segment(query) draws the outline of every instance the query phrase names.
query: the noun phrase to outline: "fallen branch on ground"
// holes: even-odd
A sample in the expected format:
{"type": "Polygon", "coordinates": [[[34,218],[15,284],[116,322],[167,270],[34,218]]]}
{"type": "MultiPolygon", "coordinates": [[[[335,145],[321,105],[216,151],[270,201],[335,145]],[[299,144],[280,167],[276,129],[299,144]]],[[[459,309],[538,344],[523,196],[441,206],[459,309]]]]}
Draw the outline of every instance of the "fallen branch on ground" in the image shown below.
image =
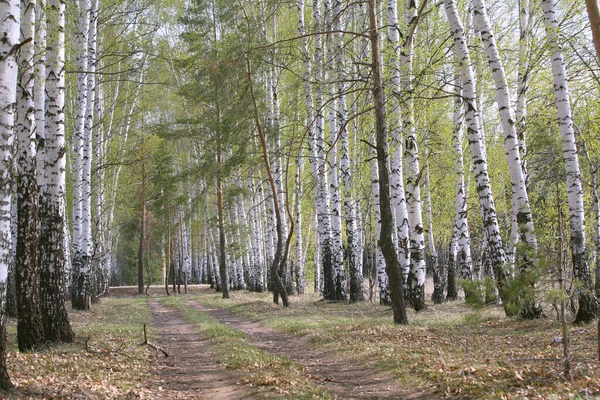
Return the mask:
{"type": "Polygon", "coordinates": [[[128,351],[136,347],[145,346],[147,346],[155,350],[158,356],[159,351],[160,352],[164,353],[165,358],[169,356],[169,355],[166,350],[165,350],[159,346],[151,343],[147,341],[147,335],[146,324],[144,324],[143,327],[144,337],[144,341],[127,349],[126,351],[128,351]]]}

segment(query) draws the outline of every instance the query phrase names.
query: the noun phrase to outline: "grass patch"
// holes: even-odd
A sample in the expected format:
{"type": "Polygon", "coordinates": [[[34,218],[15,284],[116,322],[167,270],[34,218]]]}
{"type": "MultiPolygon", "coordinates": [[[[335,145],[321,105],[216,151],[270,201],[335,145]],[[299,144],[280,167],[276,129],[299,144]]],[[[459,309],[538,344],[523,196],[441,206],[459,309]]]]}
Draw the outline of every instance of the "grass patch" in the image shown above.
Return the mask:
{"type": "Polygon", "coordinates": [[[287,309],[271,304],[269,294],[234,292],[232,299],[223,301],[213,292],[193,296],[196,301],[221,307],[249,319],[258,320],[273,328],[308,337],[315,345],[337,350],[340,355],[351,355],[374,361],[380,369],[396,374],[403,384],[434,386],[440,394],[481,398],[563,398],[568,397],[593,398],[600,395],[600,370],[597,359],[595,323],[571,328],[572,382],[565,381],[562,376],[562,363],[551,359],[561,360],[561,346],[550,345],[550,337],[562,335],[560,324],[552,320],[523,321],[505,318],[501,308],[492,306],[483,307],[475,312],[462,302],[451,302],[432,306],[419,313],[409,312],[410,326],[397,326],[392,323],[392,314],[389,308],[368,303],[348,304],[319,301],[315,295],[291,299],[291,307],[287,309]]]}
{"type": "Polygon", "coordinates": [[[327,399],[327,395],[307,377],[303,374],[301,369],[298,365],[287,358],[274,355],[264,352],[249,344],[245,341],[246,335],[241,331],[228,327],[207,314],[184,304],[182,297],[172,296],[159,299],[163,305],[178,308],[185,320],[194,324],[199,333],[211,340],[214,345],[210,349],[214,356],[223,361],[224,367],[245,372],[244,382],[256,387],[265,396],[275,395],[279,398],[304,399],[318,398],[327,399]]]}
{"type": "Polygon", "coordinates": [[[7,365],[15,389],[9,393],[2,393],[0,397],[11,399],[34,398],[68,398],[109,399],[136,398],[150,392],[147,383],[151,373],[153,353],[144,348],[127,349],[143,340],[142,327],[152,319],[144,298],[105,298],[98,304],[94,304],[92,310],[87,312],[71,311],[70,316],[76,338],[74,343],[53,345],[35,353],[21,353],[17,351],[16,336],[16,320],[9,320],[7,332],[7,365]],[[84,343],[89,338],[87,351],[84,343]]]}

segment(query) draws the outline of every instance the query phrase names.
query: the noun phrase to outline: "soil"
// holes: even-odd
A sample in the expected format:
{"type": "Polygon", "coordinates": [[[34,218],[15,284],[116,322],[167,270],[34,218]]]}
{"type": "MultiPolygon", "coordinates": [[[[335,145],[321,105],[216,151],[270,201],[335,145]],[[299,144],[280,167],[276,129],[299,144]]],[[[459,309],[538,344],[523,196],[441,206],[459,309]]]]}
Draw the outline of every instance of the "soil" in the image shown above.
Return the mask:
{"type": "Polygon", "coordinates": [[[192,324],[185,322],[177,310],[160,305],[159,301],[151,300],[149,305],[153,315],[153,328],[157,338],[157,344],[168,352],[168,357],[158,357],[154,373],[153,385],[157,399],[219,399],[226,400],[231,399],[252,398],[251,393],[239,384],[241,376],[234,371],[229,371],[221,368],[221,362],[213,358],[206,349],[212,346],[210,342],[199,335],[192,324]]]}
{"type": "MultiPolygon", "coordinates": [[[[316,348],[304,337],[298,337],[271,329],[256,321],[251,321],[235,315],[221,308],[204,305],[187,299],[184,304],[207,313],[220,322],[245,333],[249,344],[271,354],[287,357],[299,365],[305,375],[311,379],[333,398],[340,399],[430,399],[440,398],[430,389],[401,387],[395,376],[377,370],[376,366],[366,360],[350,356],[341,356],[333,352],[316,348]]],[[[153,316],[153,329],[156,335],[156,343],[168,351],[169,357],[158,357],[152,384],[156,399],[213,399],[218,400],[260,398],[245,381],[242,373],[224,368],[221,362],[213,357],[207,350],[212,344],[194,329],[193,325],[186,322],[176,309],[167,307],[152,299],[149,303],[153,316]]],[[[112,290],[112,295],[134,295],[133,287],[112,290]]],[[[157,287],[150,295],[165,295],[157,287]]]]}
{"type": "Polygon", "coordinates": [[[212,307],[187,300],[185,304],[207,313],[220,322],[230,327],[244,332],[247,336],[250,344],[266,352],[287,357],[296,363],[302,366],[305,374],[315,380],[332,397],[342,399],[429,399],[437,397],[430,391],[426,391],[421,388],[410,390],[399,386],[394,376],[378,372],[375,366],[362,359],[347,357],[342,357],[332,352],[314,348],[305,337],[296,337],[269,328],[256,321],[251,321],[235,315],[221,308],[212,307]]]}

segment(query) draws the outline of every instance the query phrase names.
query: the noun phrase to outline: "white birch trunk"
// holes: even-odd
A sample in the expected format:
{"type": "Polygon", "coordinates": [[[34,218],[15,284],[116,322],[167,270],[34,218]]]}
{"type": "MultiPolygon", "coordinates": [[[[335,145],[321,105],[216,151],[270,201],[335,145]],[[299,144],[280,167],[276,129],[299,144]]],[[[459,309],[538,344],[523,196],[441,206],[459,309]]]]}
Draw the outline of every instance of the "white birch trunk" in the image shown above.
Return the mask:
{"type": "Polygon", "coordinates": [[[36,156],[36,166],[38,186],[44,175],[44,170],[43,172],[45,153],[44,147],[45,133],[45,97],[46,73],[46,0],[38,0],[36,3],[36,31],[35,50],[36,54],[34,70],[35,80],[33,92],[35,107],[36,133],[39,143],[36,156]]]}
{"type": "Polygon", "coordinates": [[[19,43],[19,26],[20,16],[19,1],[9,0],[0,3],[1,33],[2,39],[0,43],[0,151],[1,155],[0,164],[1,169],[0,180],[0,388],[5,389],[12,387],[6,368],[6,318],[5,314],[6,300],[6,290],[9,265],[11,261],[11,221],[13,149],[15,118],[15,106],[16,100],[18,72],[17,55],[17,47],[19,43]]]}
{"type": "Polygon", "coordinates": [[[84,204],[84,150],[86,139],[86,132],[85,128],[87,105],[87,84],[89,21],[90,4],[88,0],[78,0],[77,5],[78,16],[77,23],[77,30],[75,35],[76,59],[76,64],[79,71],[76,76],[77,86],[77,93],[75,123],[73,138],[72,172],[73,178],[73,207],[72,230],[72,283],[71,296],[74,309],[82,310],[89,309],[89,295],[87,286],[89,276],[84,254],[83,212],[84,204]]]}
{"type": "MultiPolygon", "coordinates": [[[[391,159],[390,182],[390,189],[391,193],[393,210],[396,222],[396,228],[398,239],[399,261],[403,269],[404,280],[406,281],[410,267],[409,234],[409,226],[408,213],[404,188],[403,158],[402,129],[402,117],[399,106],[394,106],[390,108],[390,117],[391,147],[393,151],[391,159]]],[[[400,29],[398,23],[398,19],[397,4],[396,0],[388,0],[387,7],[388,31],[388,43],[392,47],[394,54],[391,60],[391,84],[395,91],[401,92],[401,75],[400,54],[401,50],[400,37],[400,29]]]]}
{"type": "MultiPolygon", "coordinates": [[[[323,85],[324,80],[323,57],[323,49],[320,35],[316,35],[315,40],[314,60],[315,102],[315,141],[317,160],[317,175],[318,175],[316,204],[318,220],[317,226],[319,230],[319,234],[323,280],[323,294],[326,299],[331,298],[333,293],[332,270],[333,265],[332,256],[332,247],[331,214],[327,175],[326,176],[325,142],[324,138],[325,122],[323,111],[324,100],[323,85]]],[[[321,27],[321,5],[320,0],[314,0],[313,5],[313,19],[317,32],[321,27]]]]}
{"type": "Polygon", "coordinates": [[[384,258],[378,243],[379,243],[381,234],[381,220],[380,203],[379,176],[377,162],[375,155],[374,150],[370,148],[370,161],[371,189],[374,199],[373,208],[374,208],[376,228],[376,238],[377,242],[376,249],[376,270],[379,287],[380,299],[380,304],[390,305],[391,303],[389,284],[388,277],[386,271],[386,267],[384,258]]]}
{"type": "Polygon", "coordinates": [[[463,27],[460,21],[454,0],[444,0],[445,8],[451,31],[454,39],[455,49],[461,71],[462,84],[465,114],[474,172],[477,183],[478,195],[485,229],[490,252],[490,257],[497,283],[501,291],[508,275],[503,269],[506,259],[502,243],[487,167],[487,157],[481,131],[481,123],[477,105],[475,79],[463,27]]]}
{"type": "Polygon", "coordinates": [[[453,145],[455,156],[454,164],[455,182],[455,214],[453,220],[454,224],[453,231],[452,256],[453,262],[462,279],[472,281],[472,261],[469,229],[467,215],[468,203],[466,193],[468,189],[465,183],[463,153],[463,121],[464,117],[462,99],[462,92],[460,88],[460,81],[458,73],[455,92],[453,120],[454,121],[453,138],[453,145]]]}
{"type": "Polygon", "coordinates": [[[87,90],[84,132],[82,148],[82,180],[81,231],[82,247],[81,245],[82,259],[83,264],[81,272],[85,277],[84,290],[89,291],[88,295],[95,296],[90,286],[92,278],[92,253],[93,249],[92,228],[92,208],[91,181],[93,150],[93,138],[94,118],[96,94],[96,82],[95,78],[96,66],[98,0],[91,0],[89,5],[90,9],[89,14],[89,29],[87,46],[88,60],[86,90],[87,90]]]}
{"type": "Polygon", "coordinates": [[[520,32],[519,43],[519,58],[517,84],[517,98],[515,114],[516,122],[517,138],[519,142],[519,149],[521,161],[521,166],[526,186],[528,179],[528,172],[526,158],[527,151],[526,140],[527,118],[527,96],[529,87],[530,58],[531,48],[530,44],[533,26],[532,9],[531,11],[530,0],[519,0],[519,11],[520,15],[519,22],[519,28],[520,32]]]}
{"type": "Polygon", "coordinates": [[[296,216],[295,229],[296,234],[295,249],[295,255],[296,265],[295,269],[296,281],[296,289],[298,294],[303,295],[305,291],[304,272],[304,260],[303,245],[304,239],[303,235],[302,212],[302,176],[304,161],[300,153],[296,158],[295,191],[296,194],[295,199],[295,212],[296,216]]]}
{"type": "Polygon", "coordinates": [[[49,0],[47,9],[49,26],[53,27],[47,38],[45,121],[45,150],[44,177],[40,186],[40,219],[41,223],[40,244],[40,295],[42,316],[46,339],[53,342],[62,341],[70,342],[74,339],[64,301],[65,279],[64,273],[67,269],[66,254],[69,250],[63,246],[67,230],[65,213],[66,181],[65,115],[64,111],[65,101],[65,3],[61,0],[49,0]]]}
{"type": "Polygon", "coordinates": [[[520,237],[533,251],[537,251],[537,239],[535,234],[533,220],[524,178],[514,117],[512,110],[510,93],[505,72],[492,31],[483,0],[473,0],[475,21],[487,54],[489,63],[496,87],[496,101],[498,105],[505,141],[505,147],[512,187],[512,202],[513,210],[516,210],[516,218],[520,237]]]}
{"type": "Polygon", "coordinates": [[[577,149],[575,138],[572,114],[570,104],[567,76],[564,60],[560,48],[558,34],[559,29],[555,7],[553,0],[542,0],[547,39],[550,47],[550,56],[558,116],[558,123],[561,137],[563,157],[566,171],[571,237],[570,241],[573,264],[574,277],[582,283],[583,287],[579,292],[579,308],[575,320],[577,322],[590,322],[596,315],[596,303],[592,290],[592,283],[586,245],[583,194],[577,149]]]}
{"type": "MultiPolygon", "coordinates": [[[[245,289],[248,287],[248,283],[251,282],[250,276],[252,268],[251,267],[253,263],[253,254],[254,250],[252,240],[252,233],[242,228],[239,228],[243,235],[240,239],[244,244],[243,262],[242,281],[242,288],[245,289]]],[[[241,197],[238,205],[238,211],[240,220],[243,225],[238,225],[246,228],[250,226],[250,222],[247,213],[244,199],[241,197]]]]}
{"type": "MultiPolygon", "coordinates": [[[[327,69],[329,86],[329,135],[330,133],[328,160],[329,168],[329,184],[331,199],[331,225],[332,245],[331,249],[332,259],[332,300],[346,300],[346,280],[344,268],[344,252],[342,238],[342,203],[339,178],[340,167],[338,161],[338,136],[347,135],[346,122],[345,86],[344,82],[345,74],[344,67],[343,44],[341,34],[327,35],[330,39],[328,46],[328,63],[331,67],[327,69]],[[337,70],[337,76],[333,67],[334,63],[337,70]]],[[[332,4],[330,0],[325,0],[326,18],[331,30],[341,30],[341,0],[335,0],[335,9],[332,9],[332,4]]]]}
{"type": "Polygon", "coordinates": [[[442,271],[438,262],[438,255],[435,243],[433,228],[433,219],[432,210],[431,191],[429,165],[429,154],[428,145],[426,142],[424,154],[425,162],[425,169],[424,184],[426,192],[426,201],[427,233],[427,249],[431,267],[433,271],[434,283],[434,291],[432,297],[433,303],[442,303],[444,299],[444,279],[442,271]]]}
{"type": "Polygon", "coordinates": [[[414,117],[414,101],[412,93],[412,68],[417,15],[416,1],[411,0],[407,2],[405,19],[407,28],[401,50],[400,58],[401,82],[400,105],[402,115],[403,129],[407,134],[405,141],[404,155],[406,168],[406,187],[405,191],[408,215],[409,230],[410,268],[407,282],[408,290],[408,300],[417,311],[425,307],[425,294],[424,289],[426,268],[425,259],[424,226],[423,228],[421,191],[419,183],[420,170],[419,161],[419,155],[414,117]]]}
{"type": "Polygon", "coordinates": [[[78,70],[76,77],[77,94],[75,122],[73,138],[73,155],[72,159],[73,181],[73,253],[79,255],[82,244],[81,226],[82,208],[82,184],[83,145],[85,133],[85,125],[87,92],[88,47],[89,21],[89,15],[90,7],[89,0],[77,0],[77,27],[75,35],[75,49],[76,53],[75,60],[76,66],[78,70]]]}

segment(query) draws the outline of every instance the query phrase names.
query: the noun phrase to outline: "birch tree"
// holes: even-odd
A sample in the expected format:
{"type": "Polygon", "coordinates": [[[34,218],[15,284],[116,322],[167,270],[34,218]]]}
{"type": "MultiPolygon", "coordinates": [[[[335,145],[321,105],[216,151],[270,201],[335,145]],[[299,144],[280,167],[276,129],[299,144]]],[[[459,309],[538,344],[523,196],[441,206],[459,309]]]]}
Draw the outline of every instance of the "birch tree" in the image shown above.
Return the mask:
{"type": "Polygon", "coordinates": [[[10,260],[11,238],[12,163],[13,157],[12,150],[14,138],[15,111],[18,71],[17,51],[20,44],[19,27],[20,16],[19,1],[11,0],[0,3],[1,33],[3,39],[0,43],[0,151],[2,155],[0,162],[2,173],[0,177],[0,388],[9,390],[12,386],[6,367],[6,321],[5,310],[7,277],[10,260]]]}
{"type": "Polygon", "coordinates": [[[396,235],[394,231],[389,184],[389,154],[386,122],[385,99],[382,83],[382,76],[381,59],[379,45],[379,37],[376,16],[376,0],[369,0],[368,4],[369,22],[369,35],[371,46],[371,58],[373,74],[373,96],[376,124],[376,143],[377,161],[379,172],[379,184],[381,212],[382,219],[380,244],[382,253],[385,259],[387,274],[390,280],[390,294],[392,305],[394,322],[400,324],[408,324],[402,278],[399,262],[392,236],[396,235]]]}
{"type": "MultiPolygon", "coordinates": [[[[465,184],[463,153],[463,122],[464,118],[462,96],[459,74],[457,76],[455,90],[453,118],[454,125],[453,130],[453,147],[455,155],[454,167],[455,181],[455,211],[453,219],[452,258],[454,264],[454,268],[458,268],[459,273],[461,278],[468,281],[472,280],[472,264],[469,226],[467,216],[468,201],[467,200],[467,188],[465,184]]],[[[448,298],[456,301],[457,295],[454,288],[450,289],[450,284],[449,282],[448,298]]],[[[466,292],[464,296],[468,297],[470,293],[466,292]]]]}
{"type": "Polygon", "coordinates": [[[558,117],[558,124],[561,138],[563,158],[565,164],[568,196],[570,229],[571,235],[570,242],[573,266],[574,277],[582,283],[582,287],[578,291],[579,307],[574,321],[585,323],[593,320],[596,314],[596,300],[594,295],[586,244],[583,194],[577,149],[574,130],[572,113],[570,104],[567,74],[558,35],[559,29],[554,0],[543,0],[544,23],[549,47],[558,117]]]}
{"type": "Polygon", "coordinates": [[[504,268],[506,261],[491,187],[487,163],[487,156],[482,138],[480,114],[477,105],[477,98],[475,88],[475,79],[462,23],[458,15],[455,0],[444,0],[444,4],[454,42],[455,53],[458,59],[461,75],[465,116],[475,179],[485,232],[487,236],[487,246],[489,247],[490,259],[494,272],[496,281],[502,297],[504,294],[504,288],[508,275],[504,268]]]}
{"type": "MultiPolygon", "coordinates": [[[[528,248],[533,255],[523,254],[523,263],[519,266],[521,275],[525,280],[527,285],[533,285],[534,278],[530,275],[535,273],[532,269],[536,265],[537,242],[531,210],[523,172],[514,115],[512,109],[510,93],[506,76],[489,20],[487,16],[487,11],[483,0],[473,0],[476,28],[481,34],[481,38],[484,45],[495,84],[496,92],[496,100],[499,110],[505,141],[505,151],[507,157],[512,190],[512,205],[518,228],[519,238],[528,248]]],[[[539,318],[542,313],[541,305],[534,299],[524,299],[521,309],[521,316],[528,319],[539,318]]]]}
{"type": "Polygon", "coordinates": [[[407,281],[408,292],[407,296],[413,308],[417,311],[425,307],[425,294],[424,290],[426,266],[425,259],[424,226],[423,228],[421,190],[419,185],[420,167],[418,145],[414,120],[414,105],[412,76],[413,72],[413,64],[414,42],[418,20],[418,13],[416,1],[412,0],[407,2],[405,19],[407,28],[400,54],[401,72],[401,83],[400,104],[404,131],[407,132],[405,140],[404,155],[406,167],[406,198],[409,226],[410,268],[407,281]]]}
{"type": "MultiPolygon", "coordinates": [[[[316,34],[314,44],[314,59],[313,78],[315,94],[314,93],[315,115],[315,152],[318,178],[317,182],[316,199],[317,217],[318,219],[317,226],[319,230],[320,252],[324,286],[324,297],[329,299],[332,295],[333,284],[332,279],[333,257],[332,252],[331,215],[327,175],[326,177],[325,142],[324,138],[325,122],[323,111],[324,102],[323,83],[324,79],[322,38],[316,34]]],[[[321,28],[321,0],[314,0],[313,5],[313,20],[317,33],[321,28]]]]}
{"type": "MultiPolygon", "coordinates": [[[[337,75],[332,67],[327,70],[329,85],[329,132],[330,136],[328,156],[329,172],[329,184],[331,196],[332,272],[333,291],[331,293],[331,300],[346,300],[346,280],[344,268],[344,254],[342,238],[342,202],[339,177],[340,167],[338,160],[338,137],[347,136],[346,125],[346,104],[344,79],[345,79],[342,33],[335,33],[327,36],[330,38],[327,48],[329,57],[328,66],[336,65],[337,75]]],[[[342,8],[341,0],[334,0],[334,9],[330,0],[325,0],[325,8],[329,25],[333,31],[342,31],[342,8]]]]}
{"type": "Polygon", "coordinates": [[[87,286],[89,275],[84,253],[84,244],[85,240],[83,231],[84,185],[84,148],[86,140],[86,131],[85,127],[88,96],[87,82],[88,56],[89,14],[90,8],[89,0],[78,0],[77,5],[78,14],[77,25],[77,30],[75,38],[76,48],[76,63],[79,70],[76,77],[77,83],[77,92],[75,126],[73,145],[73,218],[72,241],[73,248],[72,269],[72,280],[73,286],[71,292],[72,305],[75,309],[86,310],[90,308],[90,300],[87,286]]]}
{"type": "MultiPolygon", "coordinates": [[[[409,224],[407,207],[404,188],[403,160],[402,117],[399,106],[392,106],[390,113],[390,117],[391,145],[393,153],[391,161],[390,181],[391,187],[390,187],[396,224],[396,231],[398,238],[399,258],[403,274],[406,280],[410,266],[409,233],[409,224]]],[[[391,66],[391,83],[393,90],[399,93],[401,92],[401,75],[400,54],[402,46],[400,42],[400,28],[398,23],[397,0],[388,0],[387,9],[388,31],[388,41],[393,50],[393,54],[391,66]]]]}
{"type": "Polygon", "coordinates": [[[17,235],[15,276],[18,316],[17,328],[19,351],[33,350],[43,343],[43,330],[39,305],[39,281],[37,269],[39,237],[38,202],[38,189],[36,177],[36,128],[34,94],[35,81],[42,79],[35,76],[34,67],[36,8],[35,0],[23,2],[21,6],[21,39],[22,45],[19,52],[19,71],[17,109],[17,133],[18,153],[16,157],[17,199],[17,235]]]}
{"type": "Polygon", "coordinates": [[[67,313],[65,301],[64,284],[66,264],[66,258],[64,245],[66,217],[65,212],[66,184],[65,115],[64,111],[65,99],[65,36],[64,32],[65,22],[65,0],[49,0],[47,11],[47,26],[54,27],[47,36],[46,92],[45,109],[44,174],[39,184],[40,192],[40,298],[44,337],[50,342],[71,342],[74,336],[67,313]]]}

